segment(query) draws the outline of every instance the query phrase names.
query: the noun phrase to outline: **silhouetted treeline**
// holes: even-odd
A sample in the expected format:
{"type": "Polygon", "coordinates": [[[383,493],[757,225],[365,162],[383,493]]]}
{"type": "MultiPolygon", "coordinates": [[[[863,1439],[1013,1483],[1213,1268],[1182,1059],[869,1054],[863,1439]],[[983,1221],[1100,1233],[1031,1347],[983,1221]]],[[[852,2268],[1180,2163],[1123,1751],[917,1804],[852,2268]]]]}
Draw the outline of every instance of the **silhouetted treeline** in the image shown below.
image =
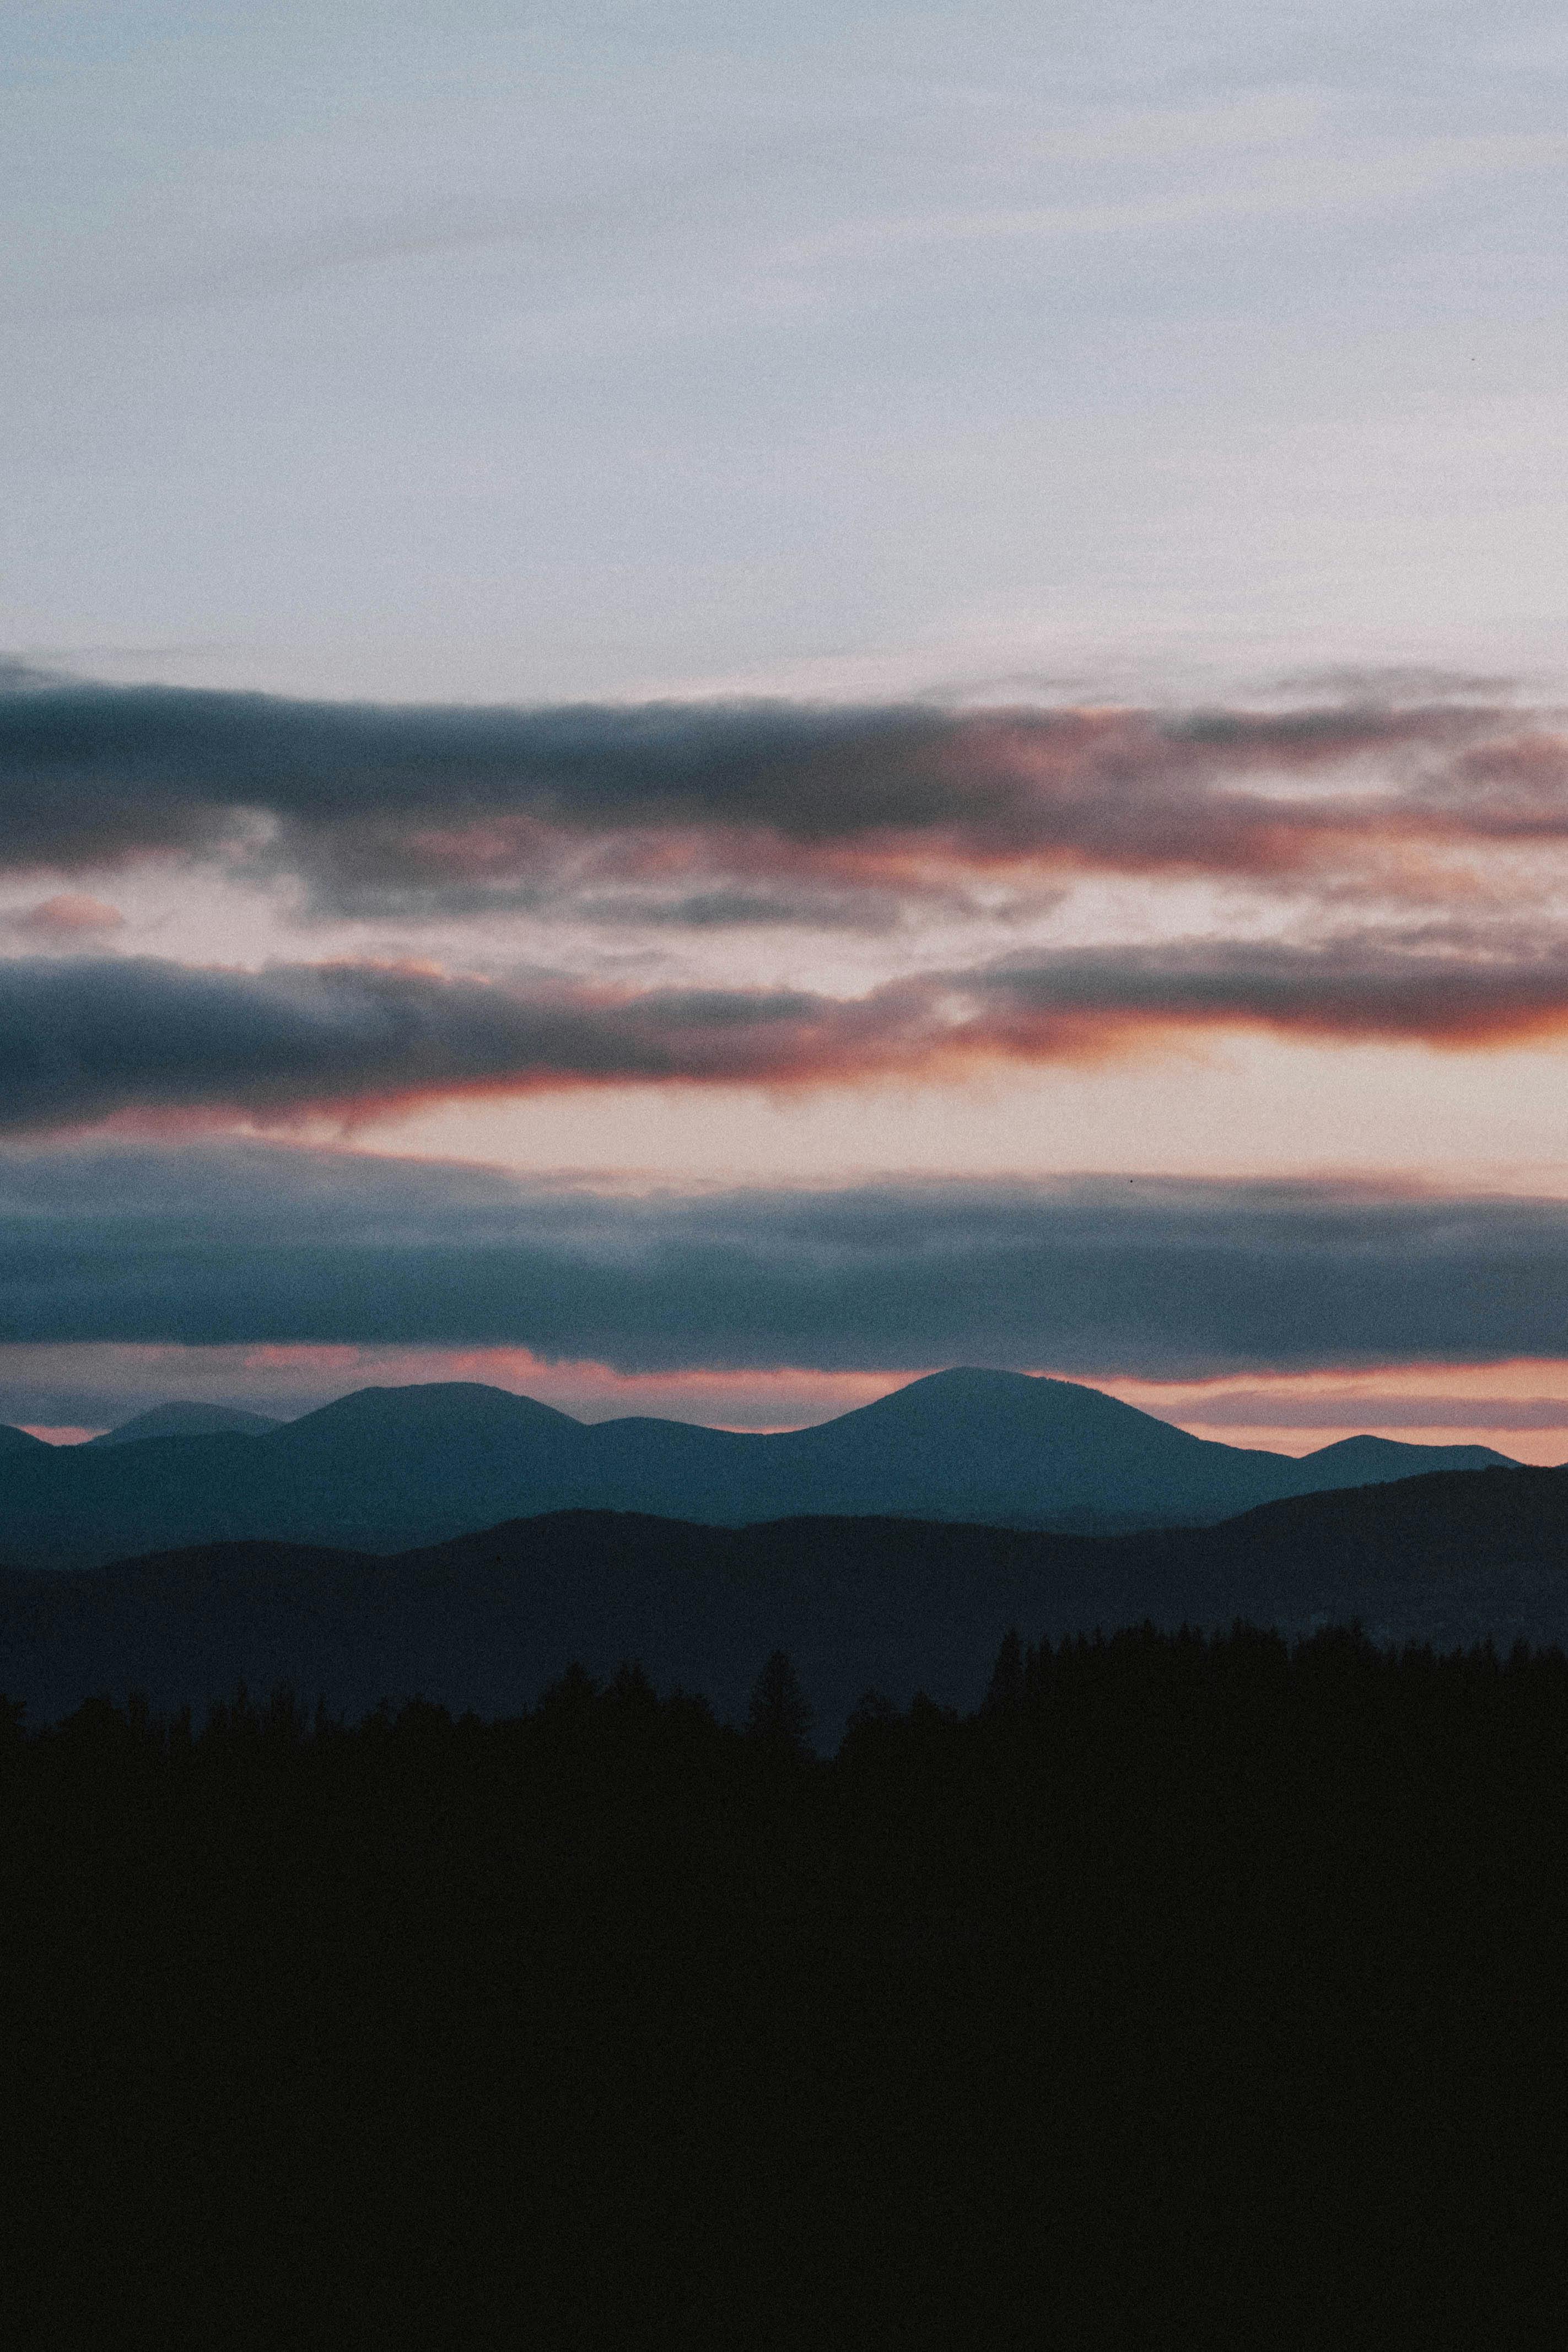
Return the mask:
{"type": "Polygon", "coordinates": [[[1509,2342],[1558,2263],[1568,2083],[1568,1664],[1560,1653],[1385,1654],[1343,1632],[1295,1647],[1239,1627],[1225,1640],[1145,1633],[1028,1647],[1010,1635],[977,1715],[865,1697],[832,1759],[811,1753],[810,1701],[782,1654],[762,1665],[746,1731],[626,1667],[606,1686],[571,1672],[527,1716],[486,1723],[413,1701],[348,1727],[283,1695],[170,1720],[99,1702],[32,1736],[8,1710],[0,1724],[8,2336],[127,2333],[147,2313],[162,2343],[835,2347],[1509,2342]]]}

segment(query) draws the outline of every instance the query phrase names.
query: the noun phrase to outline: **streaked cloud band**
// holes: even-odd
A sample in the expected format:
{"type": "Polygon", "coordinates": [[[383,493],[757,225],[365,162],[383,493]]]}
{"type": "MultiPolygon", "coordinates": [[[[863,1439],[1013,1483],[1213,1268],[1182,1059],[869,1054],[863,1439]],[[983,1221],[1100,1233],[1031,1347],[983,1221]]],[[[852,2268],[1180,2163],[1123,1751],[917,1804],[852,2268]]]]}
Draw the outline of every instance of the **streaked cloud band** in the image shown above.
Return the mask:
{"type": "Polygon", "coordinates": [[[206,857],[258,880],[294,877],[322,912],[432,918],[537,899],[538,892],[689,878],[799,885],[811,922],[821,885],[951,888],[965,873],[1105,873],[1271,878],[1333,874],[1375,855],[1393,870],[1409,855],[1568,842],[1568,740],[1559,713],[1494,701],[1344,699],[1280,709],[832,708],[783,703],[434,708],[312,703],[242,693],[63,681],[16,672],[0,698],[1,872],[72,874],[173,856],[206,857]]]}
{"type": "Polygon", "coordinates": [[[1089,1178],[1033,1182],[886,1181],[835,1190],[754,1189],[631,1196],[521,1181],[487,1169],[228,1143],[173,1150],[117,1147],[11,1152],[0,1157],[0,1340],[10,1342],[354,1343],[525,1348],[540,1360],[594,1360],[627,1373],[789,1366],[842,1372],[970,1361],[1105,1378],[1201,1379],[1257,1370],[1560,1358],[1568,1324],[1568,1202],[1329,1184],[1089,1178]]]}
{"type": "Polygon", "coordinates": [[[14,1131],[89,1123],[120,1115],[177,1113],[287,1121],[322,1115],[356,1119],[442,1097],[628,1085],[807,1087],[873,1080],[952,1077],[988,1065],[1089,1060],[1190,1034],[1259,1029],[1283,1035],[1478,1049],[1552,1035],[1568,1026],[1568,958],[1552,943],[1508,954],[1368,931],[1317,947],[1220,941],[1064,951],[894,981],[855,998],[791,988],[632,988],[566,978],[505,983],[407,964],[277,965],[255,972],[133,957],[18,958],[0,962],[0,1124],[14,1131]]]}

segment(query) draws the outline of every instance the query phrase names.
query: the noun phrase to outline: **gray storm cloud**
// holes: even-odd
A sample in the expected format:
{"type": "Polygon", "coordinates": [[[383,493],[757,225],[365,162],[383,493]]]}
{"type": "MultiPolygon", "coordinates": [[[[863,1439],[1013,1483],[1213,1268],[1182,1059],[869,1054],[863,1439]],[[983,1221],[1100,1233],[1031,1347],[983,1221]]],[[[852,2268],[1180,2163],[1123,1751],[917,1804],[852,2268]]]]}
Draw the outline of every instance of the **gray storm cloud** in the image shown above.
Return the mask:
{"type": "Polygon", "coordinates": [[[7,1342],[390,1343],[521,1347],[547,1360],[593,1360],[626,1372],[783,1367],[882,1370],[962,1361],[1095,1375],[1196,1378],[1239,1371],[1560,1356],[1568,1312],[1568,1202],[1327,1184],[1090,1178],[1030,1182],[890,1181],[832,1191],[751,1190],[622,1197],[528,1182],[492,1171],[231,1142],[181,1150],[107,1146],[0,1154],[0,1339],[7,1342]]]}
{"type": "Polygon", "coordinates": [[[868,920],[887,919],[880,890],[939,887],[967,872],[1017,868],[1283,878],[1427,850],[1568,839],[1568,742],[1555,715],[1485,703],[1347,701],[1282,710],[846,709],[777,704],[434,708],[312,703],[234,692],[54,680],[14,671],[0,698],[0,870],[64,874],[158,856],[198,855],[259,879],[295,877],[322,911],[433,918],[508,905],[538,906],[559,889],[695,879],[694,908],[752,920],[760,893],[777,920],[817,921],[825,887],[873,892],[868,920]]]}

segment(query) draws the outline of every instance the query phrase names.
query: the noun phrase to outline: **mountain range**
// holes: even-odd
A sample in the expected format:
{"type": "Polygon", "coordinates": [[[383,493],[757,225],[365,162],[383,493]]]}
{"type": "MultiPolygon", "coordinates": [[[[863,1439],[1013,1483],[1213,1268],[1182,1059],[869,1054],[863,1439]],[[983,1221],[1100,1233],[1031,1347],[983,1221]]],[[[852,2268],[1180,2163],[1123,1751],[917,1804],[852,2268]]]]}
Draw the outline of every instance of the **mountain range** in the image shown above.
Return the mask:
{"type": "Polygon", "coordinates": [[[695,1689],[733,1719],[770,1651],[789,1651],[829,1744],[868,1685],[903,1706],[921,1688],[940,1703],[973,1707],[1009,1625],[1032,1641],[1141,1623],[1226,1629],[1238,1618],[1294,1634],[1357,1621],[1379,1643],[1568,1644],[1568,1479],[1552,1469],[1490,1469],[1433,1475],[1279,1501],[1220,1524],[1101,1538],[896,1518],[810,1517],[730,1529],[635,1514],[568,1511],[507,1524],[390,1557],[341,1549],[247,1541],[206,1545],[74,1572],[0,1571],[0,1690],[47,1721],[97,1693],[142,1692],[160,1708],[282,1685],[355,1717],[384,1698],[414,1696],[488,1716],[517,1712],[575,1661],[599,1677],[637,1659],[658,1687],[695,1689]]]}
{"type": "Polygon", "coordinates": [[[84,1445],[52,1447],[16,1429],[0,1430],[0,1562],[14,1568],[81,1569],[153,1550],[247,1538],[400,1553],[514,1518],[572,1510],[633,1512],[726,1528],[798,1517],[879,1517],[1100,1534],[1146,1527],[1211,1524],[1287,1497],[1508,1464],[1506,1457],[1481,1446],[1437,1447],[1354,1436],[1300,1458],[1204,1440],[1078,1383],[1008,1372],[958,1368],[917,1380],[879,1401],[814,1427],[759,1435],[638,1416],[588,1424],[530,1398],[474,1383],[363,1389],[289,1423],[220,1407],[165,1404],[84,1445]]]}

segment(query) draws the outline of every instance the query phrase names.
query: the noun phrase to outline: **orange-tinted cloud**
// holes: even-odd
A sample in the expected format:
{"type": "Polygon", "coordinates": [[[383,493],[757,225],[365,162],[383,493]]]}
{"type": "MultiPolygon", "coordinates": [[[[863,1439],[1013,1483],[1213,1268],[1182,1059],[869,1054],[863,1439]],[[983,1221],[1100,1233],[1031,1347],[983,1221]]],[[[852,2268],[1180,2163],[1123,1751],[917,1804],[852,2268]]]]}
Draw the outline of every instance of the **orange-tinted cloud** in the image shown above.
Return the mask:
{"type": "Polygon", "coordinates": [[[1434,946],[1426,936],[1372,929],[1311,945],[1225,940],[1070,951],[994,964],[973,981],[989,1016],[976,1021],[976,1045],[1028,1060],[1115,1047],[1153,1033],[1248,1028],[1317,1039],[1407,1043],[1457,1049],[1506,1045],[1556,1034],[1568,1027],[1568,952],[1559,941],[1498,943],[1449,931],[1434,946]]]}
{"type": "Polygon", "coordinates": [[[97,898],[78,893],[59,893],[8,919],[8,928],[22,935],[64,942],[79,942],[84,938],[109,933],[122,927],[125,919],[119,908],[97,898]]]}
{"type": "Polygon", "coordinates": [[[0,696],[0,762],[7,780],[0,869],[68,871],[160,856],[200,854],[261,879],[294,876],[323,909],[411,919],[591,901],[612,911],[626,890],[660,893],[696,921],[887,920],[886,893],[952,890],[972,877],[1097,871],[1273,878],[1341,874],[1374,860],[1396,881],[1402,860],[1568,840],[1568,736],[1556,713],[1437,700],[1406,706],[1367,699],[1286,710],[824,709],[782,705],[427,709],[309,704],[253,695],[30,680],[0,696]]]}
{"type": "Polygon", "coordinates": [[[15,1130],[90,1122],[125,1113],[235,1115],[280,1121],[325,1113],[365,1117],[392,1106],[469,1095],[632,1085],[797,1087],[949,1076],[991,1062],[1049,1063],[1144,1050],[1185,1034],[1248,1029],[1320,1039],[1396,1041],[1456,1049],[1495,1047],[1568,1030],[1568,955],[1555,946],[1498,949],[1449,931],[1440,943],[1371,930],[1312,947],[1227,941],[1068,950],[895,980],[854,999],[795,989],[643,988],[562,979],[507,985],[412,964],[336,963],[235,971],[141,958],[0,960],[0,1123],[15,1130]]]}

